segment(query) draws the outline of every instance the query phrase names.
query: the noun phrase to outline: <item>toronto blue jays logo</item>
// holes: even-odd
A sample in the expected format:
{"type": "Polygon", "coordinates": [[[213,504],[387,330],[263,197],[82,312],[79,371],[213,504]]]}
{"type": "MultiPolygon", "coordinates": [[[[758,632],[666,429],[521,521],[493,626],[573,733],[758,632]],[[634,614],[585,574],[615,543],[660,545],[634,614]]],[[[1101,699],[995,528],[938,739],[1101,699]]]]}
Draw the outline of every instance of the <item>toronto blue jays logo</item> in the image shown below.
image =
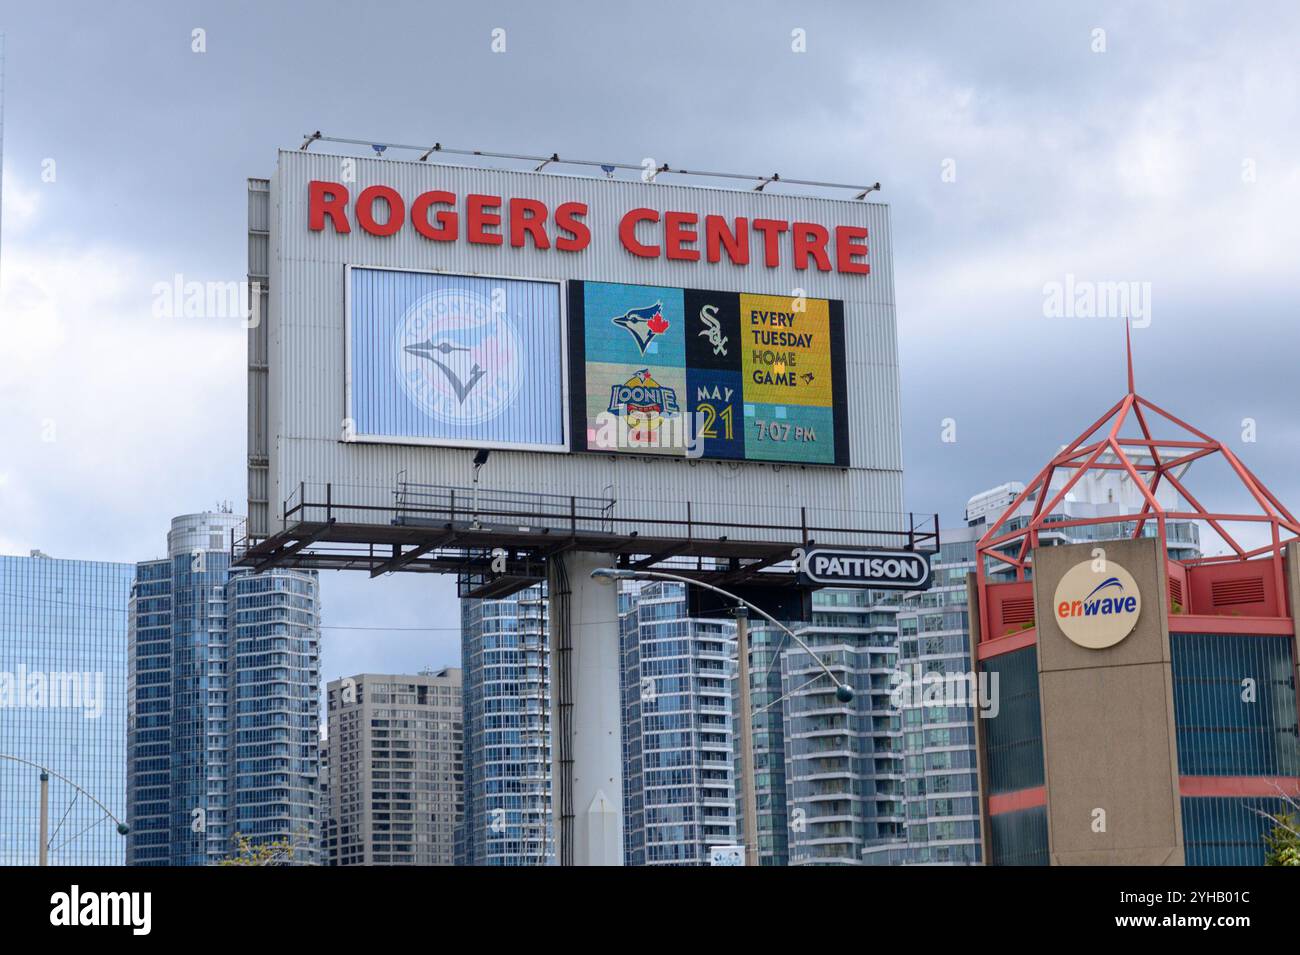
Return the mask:
{"type": "Polygon", "coordinates": [[[670,326],[662,311],[662,302],[657,302],[651,306],[630,309],[622,315],[612,318],[612,323],[625,329],[635,340],[642,356],[654,338],[666,332],[670,326]]]}
{"type": "Polygon", "coordinates": [[[423,412],[443,422],[456,425],[480,424],[505,412],[518,396],[522,375],[522,351],[518,335],[504,308],[478,293],[464,288],[446,288],[424,295],[411,305],[398,323],[394,339],[394,364],[406,395],[423,412]]]}

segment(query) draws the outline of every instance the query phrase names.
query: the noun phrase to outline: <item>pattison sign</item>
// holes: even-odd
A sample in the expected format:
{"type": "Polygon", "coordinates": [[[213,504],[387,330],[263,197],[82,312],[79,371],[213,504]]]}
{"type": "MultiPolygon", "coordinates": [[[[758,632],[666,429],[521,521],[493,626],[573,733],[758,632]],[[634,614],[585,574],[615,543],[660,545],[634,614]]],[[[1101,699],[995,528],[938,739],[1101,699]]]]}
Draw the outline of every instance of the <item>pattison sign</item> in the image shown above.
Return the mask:
{"type": "Polygon", "coordinates": [[[1068,570],[1057,584],[1054,597],[1054,613],[1057,624],[1068,639],[1080,646],[1091,649],[1104,649],[1119,643],[1133,630],[1141,611],[1141,595],[1132,574],[1112,560],[1082,561],[1068,570]]]}
{"type": "Polygon", "coordinates": [[[923,590],[929,588],[931,581],[931,568],[928,553],[905,551],[813,548],[796,555],[801,571],[802,582],[816,586],[833,586],[880,589],[923,590]]]}
{"type": "Polygon", "coordinates": [[[697,211],[661,211],[644,207],[628,209],[620,216],[615,236],[594,236],[587,221],[588,205],[580,201],[560,202],[553,209],[539,199],[482,194],[459,195],[446,190],[430,190],[409,197],[386,185],[369,185],[353,197],[347,185],[314,179],[308,183],[308,228],[317,232],[351,233],[354,228],[373,236],[392,236],[406,230],[433,242],[465,242],[480,245],[580,253],[594,242],[615,242],[635,257],[716,264],[725,260],[740,267],[761,262],[767,269],[790,265],[799,270],[869,275],[867,227],[742,216],[729,217],[697,211]]]}

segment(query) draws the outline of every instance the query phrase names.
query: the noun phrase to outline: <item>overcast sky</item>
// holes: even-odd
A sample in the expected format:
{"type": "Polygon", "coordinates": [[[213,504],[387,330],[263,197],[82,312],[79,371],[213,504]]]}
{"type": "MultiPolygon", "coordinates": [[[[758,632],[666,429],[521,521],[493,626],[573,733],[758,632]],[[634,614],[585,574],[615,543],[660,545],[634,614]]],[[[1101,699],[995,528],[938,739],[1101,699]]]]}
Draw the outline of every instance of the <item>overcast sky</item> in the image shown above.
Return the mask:
{"type": "MultiPolygon", "coordinates": [[[[957,522],[971,493],[1031,474],[1124,392],[1122,321],[1044,315],[1047,282],[1150,282],[1149,325],[1133,332],[1139,391],[1232,445],[1284,501],[1300,502],[1297,344],[1300,340],[1300,134],[1296,66],[1300,6],[1293,3],[1098,4],[1006,3],[822,4],[796,14],[788,3],[280,3],[0,3],[0,28],[5,32],[3,228],[0,274],[0,554],[40,548],[55,556],[131,561],[160,555],[171,516],[245,498],[245,334],[237,319],[156,319],[151,308],[155,282],[243,280],[246,269],[246,177],[270,175],[277,147],[297,147],[303,133],[623,160],[848,182],[880,182],[892,211],[908,507],[957,522]],[[491,52],[493,29],[505,29],[506,52],[491,52]],[[1254,420],[1257,441],[1242,440],[1245,418],[1254,420]],[[803,30],[807,52],[792,51],[794,30],[803,30]],[[193,30],[202,28],[206,52],[193,52],[193,30]],[[945,418],[955,422],[956,441],[943,441],[945,418]]],[[[364,574],[324,574],[325,677],[459,663],[453,579],[406,575],[373,582],[364,574]]]]}

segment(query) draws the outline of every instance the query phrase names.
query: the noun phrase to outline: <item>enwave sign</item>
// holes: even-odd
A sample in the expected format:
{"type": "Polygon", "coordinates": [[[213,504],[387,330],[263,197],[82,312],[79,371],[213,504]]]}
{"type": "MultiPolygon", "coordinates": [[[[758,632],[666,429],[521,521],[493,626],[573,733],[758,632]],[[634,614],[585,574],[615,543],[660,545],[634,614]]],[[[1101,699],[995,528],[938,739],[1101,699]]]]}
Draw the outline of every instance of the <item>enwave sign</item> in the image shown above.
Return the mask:
{"type": "Polygon", "coordinates": [[[1129,571],[1112,561],[1084,561],[1075,565],[1062,576],[1055,590],[1054,609],[1057,624],[1066,637],[1077,645],[1090,649],[1104,649],[1119,643],[1133,630],[1141,611],[1141,594],[1135,579],[1129,571]]]}
{"type": "Polygon", "coordinates": [[[817,586],[833,586],[872,589],[929,590],[932,576],[928,553],[896,550],[867,550],[812,548],[799,555],[801,584],[817,586]]]}

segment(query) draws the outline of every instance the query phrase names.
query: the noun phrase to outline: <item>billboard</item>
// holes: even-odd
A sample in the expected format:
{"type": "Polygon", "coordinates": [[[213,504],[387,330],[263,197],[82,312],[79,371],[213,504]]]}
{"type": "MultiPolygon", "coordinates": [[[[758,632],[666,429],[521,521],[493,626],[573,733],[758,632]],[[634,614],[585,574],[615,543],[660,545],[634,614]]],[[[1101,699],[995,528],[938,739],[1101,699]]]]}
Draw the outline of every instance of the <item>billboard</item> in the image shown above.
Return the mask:
{"type": "Polygon", "coordinates": [[[621,530],[656,533],[669,521],[708,520],[718,536],[769,541],[774,527],[820,527],[819,544],[866,542],[832,537],[835,528],[878,527],[902,510],[900,411],[889,208],[878,202],[581,176],[284,150],[272,178],[249,183],[249,272],[262,319],[248,330],[249,526],[255,536],[276,534],[296,500],[348,497],[347,521],[384,523],[399,483],[454,490],[477,480],[482,490],[610,501],[621,530]],[[474,473],[477,452],[491,448],[491,460],[474,473]],[[614,447],[603,446],[602,427],[614,426],[614,447]]]}
{"type": "Polygon", "coordinates": [[[716,459],[849,466],[845,386],[843,303],[824,299],[574,280],[569,287],[573,446],[577,450],[659,454],[716,459]]]}
{"type": "Polygon", "coordinates": [[[564,350],[560,284],[554,282],[357,267],[348,269],[347,343],[345,400],[350,427],[347,440],[553,451],[566,451],[564,350]]]}

